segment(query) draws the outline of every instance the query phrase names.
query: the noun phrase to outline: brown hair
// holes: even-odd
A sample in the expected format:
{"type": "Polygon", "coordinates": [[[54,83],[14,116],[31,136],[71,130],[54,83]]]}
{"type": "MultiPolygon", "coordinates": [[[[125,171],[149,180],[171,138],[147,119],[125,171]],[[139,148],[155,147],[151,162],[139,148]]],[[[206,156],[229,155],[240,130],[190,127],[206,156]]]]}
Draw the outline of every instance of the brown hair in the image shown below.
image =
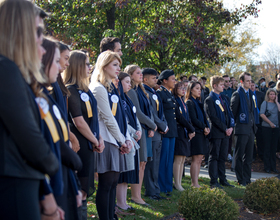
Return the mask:
{"type": "Polygon", "coordinates": [[[245,75],[250,76],[251,76],[251,74],[247,72],[244,72],[239,75],[239,80],[240,80],[244,81],[245,77],[245,75]]]}
{"type": "Polygon", "coordinates": [[[118,76],[119,81],[122,81],[124,78],[129,77],[131,76],[127,73],[121,71],[118,76]]]}
{"type": "Polygon", "coordinates": [[[213,75],[215,76],[210,77],[210,84],[213,89],[214,87],[214,85],[218,85],[220,82],[224,82],[225,81],[223,77],[217,75],[213,75]]]}
{"type": "Polygon", "coordinates": [[[113,51],[114,51],[115,47],[115,43],[120,43],[120,39],[116,37],[105,37],[107,38],[103,38],[100,43],[100,53],[101,53],[108,50],[113,51]]]}
{"type": "Polygon", "coordinates": [[[22,75],[27,83],[33,88],[33,84],[37,84],[37,82],[43,83],[46,81],[40,72],[40,68],[41,62],[38,56],[36,41],[36,31],[35,18],[38,12],[35,8],[34,4],[29,1],[25,0],[16,0],[12,1],[0,1],[0,53],[4,56],[13,61],[18,67],[22,75]]]}
{"type": "MultiPolygon", "coordinates": [[[[53,38],[49,37],[45,37],[43,40],[42,46],[45,48],[46,52],[43,56],[42,59],[42,69],[44,74],[48,77],[49,77],[49,72],[52,65],[56,48],[59,48],[58,42],[53,38]]],[[[49,82],[48,85],[50,85],[49,82]]]]}
{"type": "Polygon", "coordinates": [[[176,82],[174,89],[173,88],[172,92],[175,97],[179,97],[178,94],[178,90],[180,87],[184,87],[184,82],[178,82],[177,84],[176,82]]]}
{"type": "Polygon", "coordinates": [[[88,89],[89,83],[89,79],[86,75],[86,61],[87,57],[86,54],[78,50],[73,50],[75,51],[70,52],[69,63],[69,65],[65,70],[62,75],[63,75],[63,79],[64,83],[66,86],[78,84],[78,89],[84,90],[82,91],[88,92],[89,88],[88,89]]]}
{"type": "Polygon", "coordinates": [[[122,61],[118,53],[110,51],[104,51],[98,56],[94,70],[91,78],[91,82],[99,82],[110,92],[112,91],[111,84],[112,81],[106,76],[104,69],[106,67],[112,62],[116,59],[119,61],[120,65],[122,64],[122,61]]]}
{"type": "MultiPolygon", "coordinates": [[[[191,91],[198,83],[200,86],[200,88],[202,88],[201,83],[197,81],[193,81],[189,82],[186,93],[186,100],[184,101],[186,101],[192,97],[191,91]]],[[[199,100],[201,100],[201,97],[199,97],[199,100]]]]}
{"type": "MultiPolygon", "coordinates": [[[[138,68],[142,69],[137,65],[133,64],[131,65],[126,66],[126,69],[125,67],[124,72],[128,73],[130,75],[131,81],[131,88],[134,89],[136,85],[135,84],[134,80],[132,79],[132,75],[135,71],[138,68]]],[[[149,99],[149,96],[144,87],[142,83],[139,83],[139,86],[142,90],[148,99],[149,99]]]]}

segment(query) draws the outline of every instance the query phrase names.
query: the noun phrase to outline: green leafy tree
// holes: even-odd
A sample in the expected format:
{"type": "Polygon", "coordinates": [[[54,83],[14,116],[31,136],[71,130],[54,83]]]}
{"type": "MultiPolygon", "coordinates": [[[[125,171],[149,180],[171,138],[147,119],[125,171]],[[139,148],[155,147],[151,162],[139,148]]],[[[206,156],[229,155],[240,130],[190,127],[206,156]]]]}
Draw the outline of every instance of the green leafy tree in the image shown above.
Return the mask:
{"type": "Polygon", "coordinates": [[[52,0],[41,1],[37,0],[38,5],[53,15],[46,22],[48,32],[59,39],[71,44],[73,48],[85,48],[89,49],[94,60],[96,59],[99,53],[99,44],[102,38],[106,36],[115,36],[120,38],[122,43],[124,65],[131,63],[136,63],[142,67],[149,66],[154,68],[160,71],[167,68],[173,68],[176,73],[187,72],[197,73],[202,71],[206,68],[229,60],[232,58],[226,54],[221,54],[221,48],[230,44],[227,38],[221,34],[221,28],[225,25],[230,23],[239,24],[243,18],[255,14],[260,0],[251,0],[255,3],[244,7],[231,13],[223,7],[222,3],[215,0],[192,0],[188,1],[178,0],[88,0],[81,1],[75,0],[62,0],[58,1],[52,0]]]}
{"type": "Polygon", "coordinates": [[[252,61],[256,55],[255,50],[260,44],[260,38],[256,37],[256,33],[255,24],[251,21],[250,25],[242,26],[241,27],[232,23],[232,24],[227,25],[222,29],[221,33],[229,40],[230,46],[227,46],[221,49],[221,53],[231,57],[232,59],[226,62],[221,65],[216,65],[210,68],[205,71],[206,75],[210,76],[216,74],[224,74],[231,76],[238,77],[239,74],[247,69],[250,72],[254,71],[252,61]]]}

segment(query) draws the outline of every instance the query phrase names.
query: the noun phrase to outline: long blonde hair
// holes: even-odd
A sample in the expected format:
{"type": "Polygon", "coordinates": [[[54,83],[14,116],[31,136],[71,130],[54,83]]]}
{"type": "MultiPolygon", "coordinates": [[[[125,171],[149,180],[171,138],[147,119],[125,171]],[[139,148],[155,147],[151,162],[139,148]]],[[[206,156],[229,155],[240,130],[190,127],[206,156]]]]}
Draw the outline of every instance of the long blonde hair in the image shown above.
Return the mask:
{"type": "MultiPolygon", "coordinates": [[[[131,88],[134,89],[135,89],[136,84],[135,83],[132,77],[133,74],[137,68],[142,69],[137,65],[134,64],[126,66],[126,69],[125,67],[124,72],[129,74],[131,79],[131,88]]],[[[138,86],[140,87],[148,99],[149,99],[149,96],[144,87],[141,81],[138,86]]]]}
{"type": "Polygon", "coordinates": [[[111,84],[112,80],[107,77],[105,72],[104,69],[107,66],[116,59],[119,61],[120,65],[122,64],[122,61],[119,55],[115,52],[109,51],[110,50],[102,52],[99,56],[98,56],[94,70],[91,78],[91,82],[99,82],[110,92],[112,91],[111,84]]]}
{"type": "Polygon", "coordinates": [[[269,88],[266,93],[265,96],[265,101],[269,102],[267,101],[269,101],[269,97],[268,97],[271,92],[274,92],[277,97],[277,93],[276,89],[272,88],[269,88]]]}
{"type": "Polygon", "coordinates": [[[0,1],[0,54],[6,57],[14,62],[18,67],[27,83],[30,84],[34,81],[38,81],[39,83],[43,83],[47,80],[43,77],[40,72],[40,68],[41,62],[38,56],[36,40],[36,30],[35,19],[37,12],[34,5],[30,1],[24,0],[15,0],[11,1],[7,0],[5,1],[0,1]]]}
{"type": "Polygon", "coordinates": [[[86,62],[87,56],[84,52],[77,50],[75,50],[70,52],[69,62],[69,66],[66,68],[62,74],[63,79],[64,83],[66,86],[78,84],[78,89],[85,90],[83,91],[88,92],[89,88],[88,89],[89,83],[89,77],[86,76],[86,62]]]}

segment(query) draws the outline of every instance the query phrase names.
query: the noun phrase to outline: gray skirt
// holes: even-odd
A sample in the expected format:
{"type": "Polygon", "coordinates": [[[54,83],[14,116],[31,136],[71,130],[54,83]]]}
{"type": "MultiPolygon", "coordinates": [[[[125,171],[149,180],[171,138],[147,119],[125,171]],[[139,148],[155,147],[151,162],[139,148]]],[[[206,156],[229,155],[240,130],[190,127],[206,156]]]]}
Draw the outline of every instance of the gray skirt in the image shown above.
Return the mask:
{"type": "Polygon", "coordinates": [[[123,172],[128,171],[127,164],[124,157],[126,157],[125,156],[121,154],[119,150],[115,145],[108,142],[104,141],[105,148],[103,152],[101,153],[97,153],[96,158],[96,167],[97,173],[103,173],[111,171],[119,172],[123,172]]]}

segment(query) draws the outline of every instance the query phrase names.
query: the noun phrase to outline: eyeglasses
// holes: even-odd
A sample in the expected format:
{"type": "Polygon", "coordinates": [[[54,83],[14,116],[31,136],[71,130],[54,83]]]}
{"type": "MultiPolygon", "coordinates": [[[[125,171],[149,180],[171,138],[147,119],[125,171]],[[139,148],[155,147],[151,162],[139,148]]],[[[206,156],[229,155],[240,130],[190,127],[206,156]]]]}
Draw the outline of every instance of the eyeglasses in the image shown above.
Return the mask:
{"type": "Polygon", "coordinates": [[[86,65],[89,69],[91,66],[91,64],[90,63],[86,63],[86,65]]]}
{"type": "Polygon", "coordinates": [[[225,80],[226,83],[231,82],[229,80],[225,80]]]}
{"type": "Polygon", "coordinates": [[[179,87],[178,89],[182,90],[186,90],[186,88],[184,87],[179,87]]]}

